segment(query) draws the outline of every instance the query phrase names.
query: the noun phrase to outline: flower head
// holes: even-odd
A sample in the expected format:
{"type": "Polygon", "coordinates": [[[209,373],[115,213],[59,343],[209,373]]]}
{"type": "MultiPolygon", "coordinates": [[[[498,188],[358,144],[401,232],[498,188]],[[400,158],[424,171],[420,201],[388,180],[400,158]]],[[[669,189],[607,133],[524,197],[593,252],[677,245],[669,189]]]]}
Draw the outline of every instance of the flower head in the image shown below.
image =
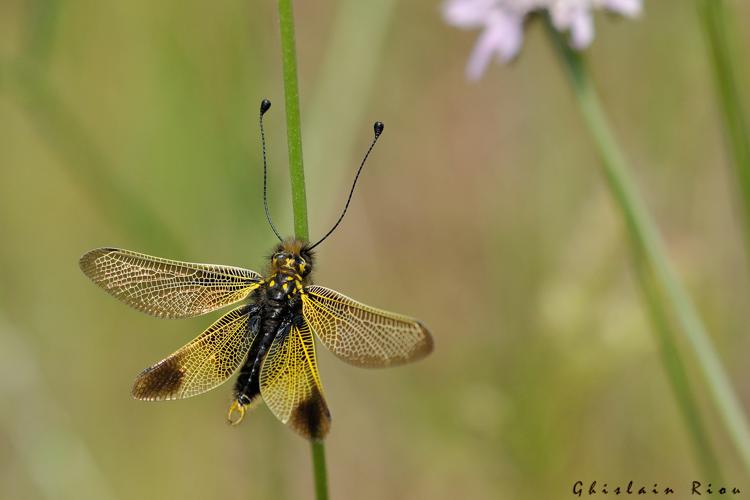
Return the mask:
{"type": "Polygon", "coordinates": [[[519,53],[523,40],[523,24],[527,16],[533,12],[545,10],[549,13],[552,23],[557,30],[570,33],[570,45],[578,50],[588,47],[593,40],[594,30],[591,9],[602,8],[632,18],[640,13],[642,0],[448,0],[443,6],[443,14],[446,22],[463,29],[482,28],[482,32],[467,65],[467,76],[473,80],[479,79],[494,55],[503,63],[511,60],[519,53]]]}

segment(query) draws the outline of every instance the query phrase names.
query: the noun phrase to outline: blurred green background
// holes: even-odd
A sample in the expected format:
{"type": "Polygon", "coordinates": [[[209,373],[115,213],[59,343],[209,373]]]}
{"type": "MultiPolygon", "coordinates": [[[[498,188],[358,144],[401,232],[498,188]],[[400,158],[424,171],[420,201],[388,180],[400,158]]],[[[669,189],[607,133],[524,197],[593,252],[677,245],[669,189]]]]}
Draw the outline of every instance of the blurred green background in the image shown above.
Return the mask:
{"type": "MultiPolygon", "coordinates": [[[[443,24],[437,1],[354,1],[296,2],[303,130],[311,233],[320,236],[335,219],[376,120],[384,120],[387,129],[365,172],[346,221],[318,253],[316,281],[373,305],[417,316],[430,326],[437,342],[434,354],[419,364],[386,371],[357,370],[319,349],[322,376],[334,422],[327,449],[333,499],[566,498],[575,480],[657,482],[679,488],[702,476],[643,311],[618,213],[613,209],[590,142],[541,26],[530,24],[521,58],[505,68],[494,64],[478,84],[467,83],[462,70],[479,33],[458,31],[443,24]]],[[[0,499],[311,498],[313,493],[308,446],[261,406],[237,429],[224,424],[231,383],[195,399],[153,404],[133,401],[128,394],[135,374],[192,339],[217,316],[178,321],[156,320],[122,305],[91,284],[77,268],[78,256],[96,246],[117,246],[182,260],[231,264],[260,270],[275,240],[263,217],[257,107],[263,96],[275,102],[267,121],[271,164],[270,197],[277,226],[291,232],[278,29],[275,2],[1,0],[0,15],[0,499]]],[[[749,272],[705,47],[694,4],[683,0],[646,1],[644,17],[633,23],[598,14],[596,41],[588,53],[603,98],[676,265],[697,302],[745,406],[750,403],[749,272]]],[[[728,480],[743,487],[737,459],[713,412],[706,415],[728,480]]],[[[736,22],[750,19],[750,3],[729,1],[736,22]]],[[[744,31],[738,61],[749,60],[750,31],[744,31]]]]}

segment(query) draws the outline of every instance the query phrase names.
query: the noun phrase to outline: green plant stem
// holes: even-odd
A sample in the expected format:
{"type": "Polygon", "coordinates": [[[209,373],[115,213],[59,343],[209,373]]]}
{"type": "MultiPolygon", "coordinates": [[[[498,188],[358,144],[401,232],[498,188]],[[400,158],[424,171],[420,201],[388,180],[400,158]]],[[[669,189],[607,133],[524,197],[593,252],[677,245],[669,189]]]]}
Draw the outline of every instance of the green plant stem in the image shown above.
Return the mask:
{"type": "Polygon", "coordinates": [[[735,37],[732,23],[729,21],[724,0],[698,0],[698,8],[706,38],[723,116],[728,145],[732,153],[740,194],[745,226],[746,250],[750,253],[750,132],[741,97],[740,88],[742,88],[733,62],[736,52],[735,37]]]}
{"type": "Polygon", "coordinates": [[[327,472],[325,456],[325,449],[323,441],[311,441],[311,452],[314,471],[316,499],[319,500],[328,500],[328,491],[327,472]]]}
{"type": "MultiPolygon", "coordinates": [[[[581,56],[569,48],[566,42],[547,20],[547,30],[565,68],[581,113],[598,149],[607,182],[616,203],[622,212],[631,242],[639,251],[679,325],[691,347],[713,403],[745,467],[750,471],[750,431],[741,405],[732,387],[728,376],[691,300],[679,281],[668,259],[662,240],[654,222],[648,212],[628,171],[627,163],[611,130],[581,56]]],[[[677,353],[673,340],[669,342],[677,353]]]]}
{"type": "MultiPolygon", "coordinates": [[[[295,236],[300,239],[309,240],[305,182],[302,153],[300,112],[294,24],[292,0],[278,0],[281,37],[283,78],[284,82],[287,132],[289,156],[289,162],[294,220],[295,236]]],[[[325,458],[325,447],[323,441],[311,441],[311,455],[315,485],[316,500],[328,500],[328,485],[325,458]]]]}
{"type": "Polygon", "coordinates": [[[292,0],[278,0],[281,37],[282,61],[284,87],[289,163],[289,167],[291,182],[295,237],[305,240],[309,240],[305,182],[303,163],[299,95],[296,54],[294,21],[292,0]]]}

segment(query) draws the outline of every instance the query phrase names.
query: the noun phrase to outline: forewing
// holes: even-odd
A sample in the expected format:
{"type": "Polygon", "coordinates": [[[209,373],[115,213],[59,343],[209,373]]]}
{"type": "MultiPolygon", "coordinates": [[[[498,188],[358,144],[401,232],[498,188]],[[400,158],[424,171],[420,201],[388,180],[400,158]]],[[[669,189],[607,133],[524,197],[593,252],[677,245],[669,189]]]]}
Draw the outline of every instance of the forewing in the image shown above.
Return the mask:
{"type": "Polygon", "coordinates": [[[324,287],[313,285],[305,288],[305,292],[302,296],[304,317],[324,345],[336,355],[343,360],[360,367],[383,367],[403,364],[420,359],[432,351],[433,341],[429,331],[416,319],[380,310],[358,302],[335,291],[324,287]]]}
{"type": "Polygon", "coordinates": [[[168,357],[143,371],[136,379],[132,391],[133,398],[144,400],[167,400],[187,398],[207,391],[219,385],[232,375],[245,359],[253,341],[254,334],[248,326],[250,318],[249,312],[252,306],[247,305],[232,310],[223,316],[195,339],[168,357]]]}
{"type": "Polygon", "coordinates": [[[262,365],[260,380],[261,395],[266,404],[279,420],[288,425],[305,438],[316,440],[322,439],[330,430],[330,414],[323,396],[317,365],[314,342],[310,329],[304,324],[300,326],[294,326],[277,334],[262,365]]]}
{"type": "Polygon", "coordinates": [[[80,260],[80,267],[88,277],[107,292],[138,310],[156,316],[170,318],[184,318],[204,314],[238,301],[249,295],[261,282],[261,276],[252,271],[236,267],[181,262],[155,257],[117,248],[99,248],[84,254],[80,260]]]}

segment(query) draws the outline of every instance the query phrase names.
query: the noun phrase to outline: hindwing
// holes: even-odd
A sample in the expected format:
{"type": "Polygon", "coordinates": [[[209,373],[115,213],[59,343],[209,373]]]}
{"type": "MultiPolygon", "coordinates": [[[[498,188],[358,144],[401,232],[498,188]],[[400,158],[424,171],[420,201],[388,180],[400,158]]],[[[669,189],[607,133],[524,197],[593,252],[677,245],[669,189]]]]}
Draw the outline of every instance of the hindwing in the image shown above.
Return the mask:
{"type": "Polygon", "coordinates": [[[252,305],[246,305],[229,311],[195,339],[171,355],[145,370],[136,378],[132,391],[133,398],[144,400],[166,400],[187,398],[210,390],[221,384],[233,374],[246,358],[256,333],[249,328],[252,305]]]}
{"type": "Polygon", "coordinates": [[[324,398],[318,370],[313,336],[308,326],[303,321],[301,325],[291,325],[277,333],[263,362],[260,377],[260,390],[264,401],[277,418],[307,439],[320,440],[329,432],[331,420],[330,413],[324,398]]]}
{"type": "Polygon", "coordinates": [[[423,358],[433,350],[433,338],[424,325],[415,319],[375,308],[356,301],[333,290],[320,286],[312,285],[306,287],[302,297],[304,318],[325,346],[338,357],[354,365],[364,367],[383,367],[403,364],[423,358]]]}

